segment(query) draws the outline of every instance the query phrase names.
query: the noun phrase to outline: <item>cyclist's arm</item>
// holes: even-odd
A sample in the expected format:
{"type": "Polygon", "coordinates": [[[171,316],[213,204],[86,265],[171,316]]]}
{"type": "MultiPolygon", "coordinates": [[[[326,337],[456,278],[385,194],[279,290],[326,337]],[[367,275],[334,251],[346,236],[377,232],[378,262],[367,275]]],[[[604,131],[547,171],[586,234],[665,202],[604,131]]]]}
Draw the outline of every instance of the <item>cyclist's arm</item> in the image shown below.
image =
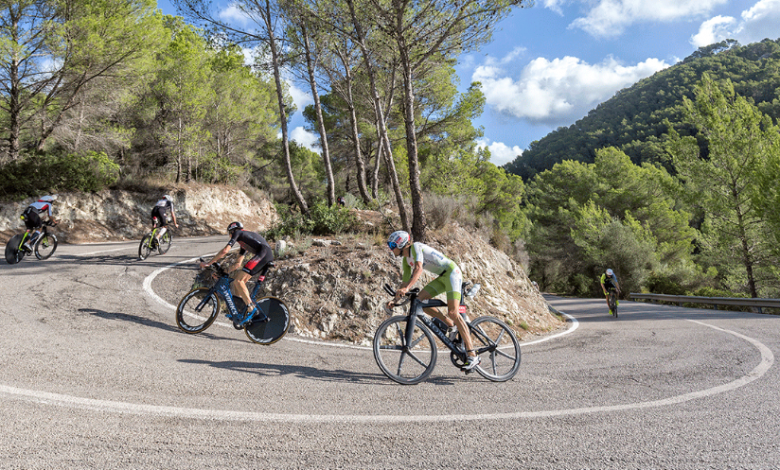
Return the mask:
{"type": "Polygon", "coordinates": [[[409,289],[415,285],[421,276],[423,271],[423,262],[416,262],[410,278],[408,282],[404,282],[401,287],[396,293],[396,298],[399,299],[405,295],[409,290],[409,289]]]}
{"type": "Polygon", "coordinates": [[[171,207],[170,205],[172,218],[174,224],[177,229],[178,227],[177,219],[176,217],[173,204],[171,202],[171,207]]]}
{"type": "Polygon", "coordinates": [[[217,262],[226,256],[232,247],[231,245],[227,245],[209,261],[205,263],[201,262],[200,265],[201,269],[209,266],[217,262]]]}

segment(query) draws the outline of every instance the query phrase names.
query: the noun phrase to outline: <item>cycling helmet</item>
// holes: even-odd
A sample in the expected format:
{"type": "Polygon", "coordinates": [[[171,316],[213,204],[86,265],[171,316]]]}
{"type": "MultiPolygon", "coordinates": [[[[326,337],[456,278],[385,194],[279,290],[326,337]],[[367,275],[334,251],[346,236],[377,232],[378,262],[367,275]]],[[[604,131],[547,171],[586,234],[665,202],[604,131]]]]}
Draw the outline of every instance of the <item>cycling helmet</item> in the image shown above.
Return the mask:
{"type": "Polygon", "coordinates": [[[171,196],[166,194],[167,195],[163,195],[162,199],[169,201],[169,202],[173,202],[173,200],[171,196]]]}
{"type": "Polygon", "coordinates": [[[240,222],[237,221],[230,223],[227,228],[227,230],[228,234],[232,234],[232,232],[238,229],[243,229],[243,224],[240,222]]]}
{"type": "Polygon", "coordinates": [[[606,271],[606,275],[610,277],[614,275],[614,273],[612,269],[607,269],[606,271]]]}
{"type": "Polygon", "coordinates": [[[397,248],[402,249],[410,242],[410,237],[408,233],[404,231],[395,231],[389,236],[388,241],[388,246],[391,250],[397,248]]]}
{"type": "Polygon", "coordinates": [[[43,196],[37,201],[40,202],[46,202],[51,203],[55,201],[57,199],[57,195],[46,195],[48,196],[43,196]]]}

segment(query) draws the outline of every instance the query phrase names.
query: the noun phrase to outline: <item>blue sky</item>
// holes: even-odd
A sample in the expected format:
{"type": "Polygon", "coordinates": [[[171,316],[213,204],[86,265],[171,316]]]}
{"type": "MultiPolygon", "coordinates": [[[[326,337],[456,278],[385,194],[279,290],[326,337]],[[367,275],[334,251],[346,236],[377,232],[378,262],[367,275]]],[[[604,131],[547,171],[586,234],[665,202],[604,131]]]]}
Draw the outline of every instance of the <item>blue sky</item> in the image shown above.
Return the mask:
{"type": "MultiPolygon", "coordinates": [[[[537,0],[532,7],[516,10],[499,24],[490,43],[460,57],[456,70],[464,91],[472,81],[481,81],[487,100],[484,114],[473,124],[484,127],[484,137],[480,143],[490,149],[492,162],[499,166],[512,160],[532,143],[559,127],[571,125],[600,103],[612,97],[616,92],[685,58],[700,47],[729,38],[737,39],[742,45],[768,38],[780,39],[780,0],[537,0]]],[[[304,129],[305,124],[299,112],[291,119],[291,138],[317,151],[317,137],[304,129]]],[[[303,83],[293,83],[292,93],[299,110],[313,102],[303,83]]],[[[166,0],[159,0],[158,6],[165,14],[177,14],[166,0]]],[[[218,0],[224,7],[225,14],[229,14],[229,0],[218,0]]]]}

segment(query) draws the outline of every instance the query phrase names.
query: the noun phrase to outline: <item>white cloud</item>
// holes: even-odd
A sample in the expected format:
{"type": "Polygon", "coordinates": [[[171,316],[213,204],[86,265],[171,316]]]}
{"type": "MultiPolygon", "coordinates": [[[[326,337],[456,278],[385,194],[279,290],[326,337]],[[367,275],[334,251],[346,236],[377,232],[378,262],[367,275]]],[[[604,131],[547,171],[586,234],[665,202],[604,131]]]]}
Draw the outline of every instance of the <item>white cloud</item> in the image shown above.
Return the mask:
{"type": "Polygon", "coordinates": [[[574,57],[550,60],[543,58],[534,59],[521,71],[518,79],[511,78],[499,67],[488,65],[477,67],[471,80],[481,81],[487,104],[500,113],[535,123],[552,126],[569,124],[582,117],[597,104],[611,97],[616,92],[660,70],[667,68],[669,64],[657,59],[650,59],[632,66],[624,66],[612,57],[599,64],[592,65],[574,57]]]}
{"type": "Polygon", "coordinates": [[[722,41],[732,37],[732,27],[737,21],[732,17],[717,16],[702,23],[697,34],[692,36],[690,42],[694,47],[698,48],[722,41]]]}
{"type": "Polygon", "coordinates": [[[289,92],[297,109],[301,112],[308,104],[312,104],[314,102],[311,93],[303,90],[290,81],[286,80],[288,87],[289,92]]]}
{"type": "Polygon", "coordinates": [[[514,160],[518,156],[522,154],[523,150],[518,146],[514,146],[510,147],[502,142],[496,142],[488,143],[490,139],[480,139],[477,144],[477,148],[488,148],[491,154],[490,161],[497,166],[501,166],[514,160]]]}
{"type": "MultiPolygon", "coordinates": [[[[642,22],[667,22],[705,15],[712,11],[714,7],[725,3],[729,0],[598,0],[585,16],[576,19],[569,27],[582,29],[594,36],[605,37],[621,35],[631,24],[642,22]]],[[[557,1],[547,0],[547,7],[557,12],[560,8],[557,1]]]]}
{"type": "Polygon", "coordinates": [[[691,37],[691,44],[696,47],[705,46],[731,38],[736,39],[742,44],[747,44],[760,41],[766,38],[777,39],[780,35],[779,23],[780,25],[780,0],[760,0],[750,8],[742,12],[740,20],[730,17],[717,16],[702,23],[698,33],[691,37]]]}
{"type": "Polygon", "coordinates": [[[319,136],[306,130],[305,128],[298,126],[293,129],[290,133],[290,139],[296,141],[300,145],[319,154],[321,153],[319,145],[319,136]]]}
{"type": "Polygon", "coordinates": [[[234,3],[230,3],[228,7],[220,11],[217,16],[220,20],[227,21],[242,24],[246,24],[250,22],[250,17],[245,13],[238,7],[234,3]]]}

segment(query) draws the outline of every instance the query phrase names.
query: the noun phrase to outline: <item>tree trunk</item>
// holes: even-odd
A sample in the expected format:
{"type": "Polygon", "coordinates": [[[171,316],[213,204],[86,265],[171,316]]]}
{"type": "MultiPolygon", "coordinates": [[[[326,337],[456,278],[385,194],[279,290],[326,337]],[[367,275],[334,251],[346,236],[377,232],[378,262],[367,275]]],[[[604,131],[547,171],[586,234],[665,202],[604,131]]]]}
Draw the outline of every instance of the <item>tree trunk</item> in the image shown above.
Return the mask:
{"type": "Polygon", "coordinates": [[[391,178],[393,188],[396,198],[400,217],[403,229],[409,231],[410,226],[400,187],[400,184],[392,155],[391,145],[388,134],[380,97],[377,88],[375,76],[375,72],[370,60],[370,55],[365,42],[365,37],[360,24],[357,18],[354,7],[354,0],[347,0],[353,24],[357,37],[357,42],[360,48],[366,67],[369,78],[372,96],[374,103],[376,118],[379,128],[380,142],[384,149],[384,153],[387,164],[388,172],[391,178]]]}
{"type": "Polygon", "coordinates": [[[345,60],[345,76],[347,84],[347,93],[348,97],[347,102],[350,115],[350,122],[352,130],[355,152],[357,184],[359,191],[364,203],[367,205],[370,203],[371,199],[368,194],[365,176],[365,164],[361,150],[358,123],[352,90],[352,75],[349,66],[345,60]]]}
{"type": "Polygon", "coordinates": [[[308,73],[315,109],[323,159],[327,182],[327,197],[329,207],[336,203],[334,178],[329,153],[328,142],[321,105],[316,83],[314,65],[311,55],[311,51],[308,33],[304,20],[298,24],[302,33],[308,73]]]}
{"type": "Polygon", "coordinates": [[[265,0],[265,7],[264,18],[268,34],[268,43],[271,53],[273,72],[279,110],[282,135],[283,154],[286,172],[292,195],[299,207],[302,214],[308,214],[308,206],[302,194],[297,186],[293,172],[289,145],[288,126],[283,93],[282,82],[280,74],[280,64],[278,47],[273,30],[273,25],[271,13],[270,0],[265,0]]]}

